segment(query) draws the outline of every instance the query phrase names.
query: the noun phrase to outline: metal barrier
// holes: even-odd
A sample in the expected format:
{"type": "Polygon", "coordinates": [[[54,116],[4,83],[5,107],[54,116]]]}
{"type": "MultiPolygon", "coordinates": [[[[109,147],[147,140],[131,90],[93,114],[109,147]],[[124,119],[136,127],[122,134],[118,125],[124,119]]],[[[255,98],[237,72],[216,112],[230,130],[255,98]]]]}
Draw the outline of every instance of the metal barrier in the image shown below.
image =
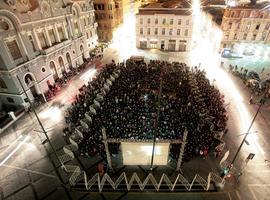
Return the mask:
{"type": "Polygon", "coordinates": [[[210,187],[210,183],[213,182],[220,184],[225,184],[225,181],[221,177],[214,173],[210,172],[208,175],[208,179],[206,180],[198,174],[195,175],[191,183],[188,182],[187,179],[180,174],[177,175],[177,177],[173,183],[171,181],[166,174],[162,174],[162,175],[159,181],[155,178],[153,174],[151,173],[142,181],[137,174],[138,173],[133,173],[129,181],[125,172],[121,173],[121,174],[114,182],[112,179],[106,172],[102,177],[97,173],[91,178],[88,180],[87,176],[84,171],[84,184],[86,190],[91,190],[93,186],[97,186],[99,191],[102,192],[105,185],[108,184],[112,187],[113,190],[117,190],[121,182],[124,182],[126,187],[127,191],[130,191],[132,186],[138,185],[142,192],[146,186],[154,186],[155,190],[159,191],[164,182],[170,191],[174,191],[179,182],[189,192],[195,184],[200,186],[206,191],[208,191],[210,187]]]}

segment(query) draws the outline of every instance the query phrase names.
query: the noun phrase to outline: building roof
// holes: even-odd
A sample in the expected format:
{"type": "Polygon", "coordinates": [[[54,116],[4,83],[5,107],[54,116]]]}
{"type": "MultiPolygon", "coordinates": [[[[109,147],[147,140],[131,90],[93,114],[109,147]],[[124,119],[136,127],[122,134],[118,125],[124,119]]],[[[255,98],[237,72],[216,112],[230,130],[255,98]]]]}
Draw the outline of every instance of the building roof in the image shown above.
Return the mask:
{"type": "Polygon", "coordinates": [[[227,7],[230,9],[262,9],[266,8],[264,9],[268,8],[269,11],[270,9],[270,1],[262,1],[264,2],[259,2],[255,4],[247,3],[238,5],[234,7],[227,7]]]}
{"type": "Polygon", "coordinates": [[[182,15],[191,15],[192,13],[191,9],[191,5],[188,1],[184,0],[178,1],[180,0],[160,0],[160,1],[147,4],[139,8],[139,11],[138,15],[146,15],[163,14],[182,15]]]}

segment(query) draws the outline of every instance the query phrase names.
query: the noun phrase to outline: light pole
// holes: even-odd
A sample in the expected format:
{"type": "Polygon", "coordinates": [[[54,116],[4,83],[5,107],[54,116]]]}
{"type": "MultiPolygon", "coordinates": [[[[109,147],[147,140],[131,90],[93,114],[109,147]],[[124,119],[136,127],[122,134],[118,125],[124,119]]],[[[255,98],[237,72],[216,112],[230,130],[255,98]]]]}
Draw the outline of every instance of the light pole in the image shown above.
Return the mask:
{"type": "Polygon", "coordinates": [[[151,161],[151,165],[150,169],[152,172],[153,168],[154,155],[155,151],[156,137],[156,133],[158,130],[158,126],[160,111],[160,103],[162,91],[162,80],[161,78],[160,84],[158,98],[158,107],[157,114],[154,124],[154,128],[153,143],[152,154],[151,161]]]}
{"type": "Polygon", "coordinates": [[[60,159],[59,156],[58,156],[56,151],[51,142],[43,125],[40,120],[32,103],[22,83],[18,76],[17,77],[17,78],[29,102],[30,106],[32,109],[36,118],[37,118],[39,124],[46,138],[46,139],[49,143],[49,144],[51,147],[57,159],[61,165],[63,169],[66,169],[63,163],[60,159]]]}
{"type": "Polygon", "coordinates": [[[247,137],[250,131],[250,130],[252,127],[259,112],[262,106],[265,102],[265,100],[263,97],[260,101],[260,104],[257,110],[255,115],[254,116],[248,129],[246,134],[237,150],[237,151],[231,163],[229,168],[231,168],[233,165],[243,145],[246,140],[247,137]]]}

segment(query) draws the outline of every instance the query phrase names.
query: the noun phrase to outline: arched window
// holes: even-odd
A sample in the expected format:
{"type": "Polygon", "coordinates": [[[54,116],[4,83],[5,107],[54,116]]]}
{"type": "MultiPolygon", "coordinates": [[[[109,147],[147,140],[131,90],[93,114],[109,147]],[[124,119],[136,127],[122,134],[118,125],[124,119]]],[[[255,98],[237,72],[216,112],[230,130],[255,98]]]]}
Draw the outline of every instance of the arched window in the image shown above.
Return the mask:
{"type": "Polygon", "coordinates": [[[70,54],[68,53],[67,52],[66,57],[69,67],[72,67],[72,63],[70,54]]]}
{"type": "Polygon", "coordinates": [[[33,81],[33,77],[29,74],[27,74],[24,79],[25,83],[28,85],[33,81]]]}
{"type": "Polygon", "coordinates": [[[7,86],[3,79],[0,78],[0,88],[7,89],[7,86]]]}
{"type": "Polygon", "coordinates": [[[55,64],[52,60],[49,65],[51,70],[53,74],[54,79],[55,81],[58,77],[58,75],[56,69],[55,64]]]}
{"type": "Polygon", "coordinates": [[[62,71],[64,72],[65,70],[63,58],[60,56],[58,59],[59,65],[62,71]]]}

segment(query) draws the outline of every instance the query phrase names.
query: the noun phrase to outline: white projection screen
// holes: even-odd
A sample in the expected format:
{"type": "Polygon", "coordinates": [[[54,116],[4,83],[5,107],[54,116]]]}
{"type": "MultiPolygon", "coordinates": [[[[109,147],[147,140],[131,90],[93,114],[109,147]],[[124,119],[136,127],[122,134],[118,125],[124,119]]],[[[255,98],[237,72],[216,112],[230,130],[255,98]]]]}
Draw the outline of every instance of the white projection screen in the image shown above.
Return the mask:
{"type": "MultiPolygon", "coordinates": [[[[151,165],[151,161],[153,144],[151,143],[139,143],[121,142],[121,146],[123,159],[123,165],[151,165]]],[[[155,148],[154,160],[153,164],[156,165],[167,165],[168,158],[169,152],[169,143],[156,143],[155,148]]]]}

